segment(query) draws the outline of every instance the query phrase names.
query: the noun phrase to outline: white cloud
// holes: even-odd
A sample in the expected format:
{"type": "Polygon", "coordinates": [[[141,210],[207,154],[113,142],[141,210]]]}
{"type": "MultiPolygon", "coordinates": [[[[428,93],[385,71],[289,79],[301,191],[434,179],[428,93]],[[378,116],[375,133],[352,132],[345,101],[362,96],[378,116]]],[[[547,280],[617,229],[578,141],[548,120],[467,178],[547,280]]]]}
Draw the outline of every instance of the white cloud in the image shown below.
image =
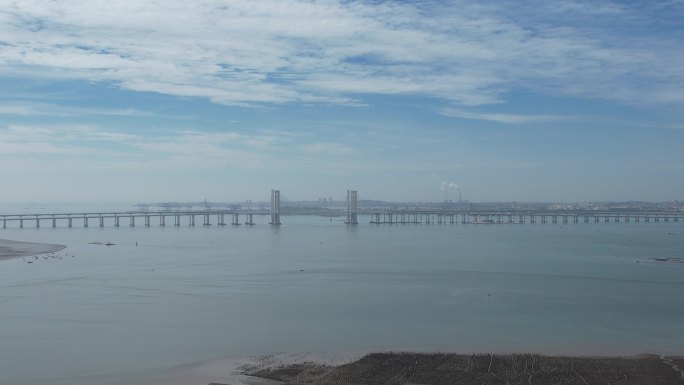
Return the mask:
{"type": "Polygon", "coordinates": [[[513,114],[491,113],[483,113],[454,108],[446,108],[439,111],[442,115],[466,119],[477,120],[491,121],[500,123],[513,124],[538,123],[545,122],[578,119],[574,116],[550,115],[529,115],[513,114]]]}
{"type": "Polygon", "coordinates": [[[460,105],[478,105],[500,102],[506,91],[521,88],[554,95],[610,99],[632,103],[684,104],[684,49],[682,40],[663,33],[630,35],[628,29],[610,28],[614,16],[638,25],[660,15],[655,10],[648,14],[643,8],[609,3],[599,5],[567,0],[551,8],[532,1],[509,7],[506,3],[481,5],[464,2],[375,3],[326,1],[316,2],[290,0],[234,1],[209,0],[190,2],[168,0],[163,3],[134,1],[74,0],[47,2],[36,0],[0,0],[0,73],[27,72],[111,82],[127,89],[210,99],[218,103],[244,105],[294,102],[359,104],[358,94],[404,94],[433,96],[460,105]],[[575,26],[568,12],[586,24],[575,26]],[[536,10],[534,18],[516,8],[536,10]]]}
{"type": "Polygon", "coordinates": [[[260,135],[246,135],[233,132],[223,132],[211,133],[196,131],[178,131],[166,130],[164,134],[153,138],[132,134],[103,129],[93,125],[11,125],[0,128],[0,158],[9,157],[17,162],[20,156],[46,160],[59,154],[58,163],[69,164],[77,159],[87,159],[87,163],[104,165],[114,162],[126,163],[148,161],[147,165],[155,164],[168,166],[172,164],[191,168],[199,166],[233,166],[239,168],[252,168],[264,166],[264,162],[270,159],[270,151],[277,150],[282,138],[274,134],[260,135]]]}
{"type": "Polygon", "coordinates": [[[356,154],[357,152],[354,148],[339,143],[323,142],[319,142],[301,146],[305,153],[308,153],[324,155],[344,156],[356,154]]]}

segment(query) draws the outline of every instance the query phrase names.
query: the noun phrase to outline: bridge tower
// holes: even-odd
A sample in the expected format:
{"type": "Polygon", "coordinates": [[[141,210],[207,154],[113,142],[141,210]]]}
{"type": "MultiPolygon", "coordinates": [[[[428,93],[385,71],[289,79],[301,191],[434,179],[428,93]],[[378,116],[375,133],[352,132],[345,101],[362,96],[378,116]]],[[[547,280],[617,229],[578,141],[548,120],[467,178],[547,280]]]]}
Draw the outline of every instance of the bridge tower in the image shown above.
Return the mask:
{"type": "Polygon", "coordinates": [[[271,190],[271,206],[270,213],[271,219],[269,223],[272,225],[281,225],[280,216],[280,190],[271,190]]]}
{"type": "Polygon", "coordinates": [[[358,225],[357,216],[357,190],[347,190],[347,200],[346,215],[346,219],[345,223],[349,225],[358,225]]]}

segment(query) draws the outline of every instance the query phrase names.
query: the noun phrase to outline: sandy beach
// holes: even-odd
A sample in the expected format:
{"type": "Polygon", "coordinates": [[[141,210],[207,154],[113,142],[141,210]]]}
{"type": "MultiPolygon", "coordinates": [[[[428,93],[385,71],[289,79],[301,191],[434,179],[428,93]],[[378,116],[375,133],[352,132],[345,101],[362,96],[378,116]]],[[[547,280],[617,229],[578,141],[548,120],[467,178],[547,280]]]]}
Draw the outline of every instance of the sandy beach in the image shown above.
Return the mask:
{"type": "Polygon", "coordinates": [[[29,256],[33,256],[43,254],[57,252],[67,247],[65,245],[36,243],[30,242],[23,242],[10,240],[0,239],[0,260],[29,256]]]}

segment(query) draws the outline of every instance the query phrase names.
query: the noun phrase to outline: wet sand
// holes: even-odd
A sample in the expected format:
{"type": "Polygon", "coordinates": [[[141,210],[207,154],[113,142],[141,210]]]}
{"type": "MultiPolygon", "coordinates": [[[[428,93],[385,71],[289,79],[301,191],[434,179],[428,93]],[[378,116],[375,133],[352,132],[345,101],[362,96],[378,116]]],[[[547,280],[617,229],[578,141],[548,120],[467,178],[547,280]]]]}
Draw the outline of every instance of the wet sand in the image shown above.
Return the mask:
{"type": "Polygon", "coordinates": [[[66,248],[66,245],[23,242],[10,240],[0,239],[0,261],[14,258],[30,256],[56,252],[66,248]]]}
{"type": "Polygon", "coordinates": [[[360,384],[366,385],[395,384],[451,385],[520,384],[548,385],[553,384],[579,385],[602,384],[645,385],[669,385],[684,384],[684,376],[679,368],[682,363],[681,357],[666,357],[654,355],[646,355],[634,357],[576,357],[546,356],[535,354],[472,354],[468,355],[448,353],[372,353],[355,361],[340,365],[329,365],[311,362],[291,363],[276,365],[269,363],[246,365],[241,368],[244,374],[279,381],[289,384],[325,385],[360,384]]]}

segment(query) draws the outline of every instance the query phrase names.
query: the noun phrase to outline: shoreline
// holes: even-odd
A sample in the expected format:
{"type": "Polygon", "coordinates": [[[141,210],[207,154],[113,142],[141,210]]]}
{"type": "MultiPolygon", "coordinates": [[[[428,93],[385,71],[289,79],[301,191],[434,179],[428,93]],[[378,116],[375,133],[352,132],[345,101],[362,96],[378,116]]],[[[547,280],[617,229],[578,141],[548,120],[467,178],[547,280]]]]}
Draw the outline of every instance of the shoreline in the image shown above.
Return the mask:
{"type": "Polygon", "coordinates": [[[0,239],[0,261],[23,257],[34,256],[56,252],[65,249],[67,245],[55,244],[51,244],[28,242],[17,241],[4,239],[0,239]]]}
{"type": "MultiPolygon", "coordinates": [[[[684,367],[684,355],[664,356],[653,354],[643,354],[635,356],[596,357],[576,356],[556,356],[518,353],[514,354],[475,354],[388,352],[384,353],[371,353],[351,362],[334,365],[314,361],[280,362],[266,359],[238,367],[239,374],[279,382],[283,384],[332,385],[352,384],[377,385],[390,383],[396,384],[452,385],[527,383],[544,384],[560,383],[578,385],[611,383],[638,384],[673,384],[684,383],[684,374],[680,368],[684,367]]],[[[219,382],[214,385],[225,385],[219,382]]]]}

